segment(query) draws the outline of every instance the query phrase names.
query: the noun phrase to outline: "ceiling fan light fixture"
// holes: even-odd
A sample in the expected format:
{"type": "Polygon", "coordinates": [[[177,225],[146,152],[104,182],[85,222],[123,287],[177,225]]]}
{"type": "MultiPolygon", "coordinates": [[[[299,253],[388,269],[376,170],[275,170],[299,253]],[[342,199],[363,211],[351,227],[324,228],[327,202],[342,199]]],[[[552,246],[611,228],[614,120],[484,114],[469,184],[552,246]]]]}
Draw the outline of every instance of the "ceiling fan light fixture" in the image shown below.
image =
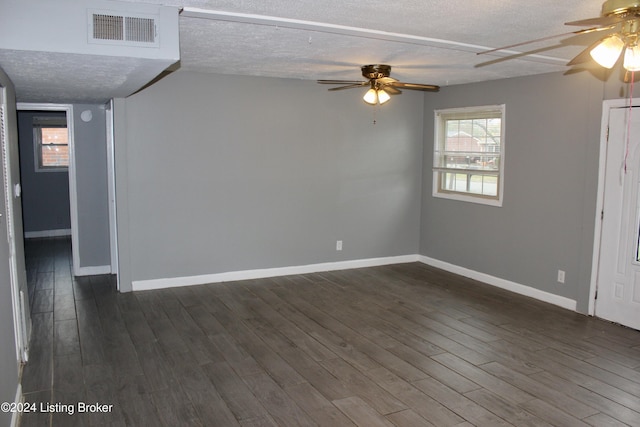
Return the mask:
{"type": "Polygon", "coordinates": [[[378,89],[372,88],[367,91],[363,97],[364,102],[371,105],[382,104],[386,103],[390,99],[390,95],[382,89],[378,89]]]}
{"type": "Polygon", "coordinates": [[[608,69],[611,69],[617,61],[624,47],[624,42],[619,36],[615,34],[605,38],[593,48],[590,52],[591,57],[600,65],[608,69]]]}
{"type": "Polygon", "coordinates": [[[636,71],[640,71],[640,47],[636,44],[626,48],[625,52],[624,61],[623,65],[626,70],[635,72],[636,71]]]}
{"type": "Polygon", "coordinates": [[[377,94],[379,103],[382,104],[386,103],[391,98],[390,96],[385,90],[381,89],[379,89],[377,94]]]}
{"type": "Polygon", "coordinates": [[[378,96],[377,91],[373,88],[372,88],[367,91],[363,97],[364,102],[365,102],[371,105],[374,105],[378,103],[378,96]]]}

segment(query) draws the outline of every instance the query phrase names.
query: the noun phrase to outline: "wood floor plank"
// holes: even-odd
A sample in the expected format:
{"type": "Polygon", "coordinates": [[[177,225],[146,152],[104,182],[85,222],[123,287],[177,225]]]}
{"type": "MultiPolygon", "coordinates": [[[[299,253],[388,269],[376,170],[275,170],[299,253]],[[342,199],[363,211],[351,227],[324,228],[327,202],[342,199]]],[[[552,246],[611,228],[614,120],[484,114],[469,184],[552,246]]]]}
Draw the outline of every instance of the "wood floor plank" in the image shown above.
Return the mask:
{"type": "Polygon", "coordinates": [[[584,422],[549,404],[539,399],[536,399],[520,404],[520,406],[540,418],[555,426],[578,427],[584,427],[588,425],[584,422]]]}
{"type": "Polygon", "coordinates": [[[122,412],[123,417],[127,426],[141,426],[145,425],[152,426],[158,426],[162,425],[157,411],[152,399],[149,398],[149,390],[144,376],[118,376],[116,380],[118,404],[122,412]]]}
{"type": "Polygon", "coordinates": [[[449,353],[445,353],[431,357],[436,361],[459,373],[485,389],[490,391],[504,399],[516,404],[533,399],[533,396],[529,393],[524,391],[520,388],[514,386],[503,380],[498,376],[490,374],[483,370],[449,353]]]}
{"type": "Polygon", "coordinates": [[[464,393],[481,387],[469,379],[429,357],[426,357],[422,354],[407,346],[402,345],[388,349],[393,353],[400,357],[427,374],[460,393],[464,393]]]}
{"type": "Polygon", "coordinates": [[[235,337],[230,334],[223,333],[208,337],[224,357],[225,361],[236,371],[238,375],[242,377],[262,373],[264,370],[258,363],[237,341],[235,337]]]}
{"type": "Polygon", "coordinates": [[[50,392],[52,387],[53,367],[53,312],[46,313],[33,313],[32,318],[32,333],[30,341],[30,362],[23,369],[21,381],[23,393],[27,393],[50,390],[50,392]]]}
{"type": "Polygon", "coordinates": [[[597,427],[624,427],[628,425],[613,418],[601,413],[597,414],[584,419],[583,420],[584,422],[592,426],[597,427]]]}
{"type": "Polygon", "coordinates": [[[555,361],[567,367],[608,384],[628,393],[632,394],[640,398],[640,383],[635,382],[619,375],[590,364],[554,350],[541,350],[536,354],[547,359],[555,361]]]}
{"type": "Polygon", "coordinates": [[[202,367],[205,373],[213,383],[219,393],[224,399],[227,405],[239,421],[268,416],[268,412],[250,390],[244,382],[226,362],[219,362],[214,364],[207,364],[202,367]]]}
{"type": "Polygon", "coordinates": [[[373,380],[381,387],[390,393],[422,417],[437,426],[441,427],[457,425],[464,420],[455,413],[439,402],[420,391],[411,384],[405,381],[383,367],[368,371],[367,370],[366,375],[373,380]]]}
{"type": "Polygon", "coordinates": [[[273,350],[256,335],[247,333],[239,343],[257,363],[281,386],[293,385],[305,382],[305,379],[294,369],[278,354],[273,350]]]}
{"type": "Polygon", "coordinates": [[[378,413],[359,397],[347,397],[333,402],[336,407],[337,407],[358,426],[363,427],[393,427],[393,425],[378,413]]]}
{"type": "Polygon", "coordinates": [[[352,394],[348,387],[338,378],[333,375],[323,367],[304,352],[298,349],[290,348],[279,352],[283,359],[325,397],[330,400],[338,399],[350,396],[352,394]]]}
{"type": "Polygon", "coordinates": [[[506,426],[510,424],[497,416],[483,407],[477,404],[463,395],[458,393],[435,380],[431,379],[425,379],[413,383],[416,387],[460,416],[474,425],[479,426],[506,426]]]}
{"type": "Polygon", "coordinates": [[[479,389],[465,394],[465,396],[472,400],[479,405],[490,411],[506,421],[516,426],[521,427],[529,426],[532,427],[552,427],[552,425],[545,421],[528,412],[519,406],[498,396],[487,390],[483,389],[479,389]]]}
{"type": "MultiPolygon", "coordinates": [[[[557,391],[573,398],[601,412],[619,420],[629,426],[640,427],[640,412],[637,412],[604,396],[599,393],[589,390],[581,385],[564,379],[548,372],[542,372],[531,376],[531,378],[543,384],[549,388],[557,391]]],[[[601,387],[594,387],[599,390],[601,387]]]]}
{"type": "Polygon", "coordinates": [[[330,350],[359,368],[365,370],[377,367],[379,365],[373,359],[357,349],[355,345],[361,338],[351,330],[334,319],[317,309],[301,298],[288,292],[276,291],[276,293],[291,304],[303,310],[310,321],[308,321],[303,325],[299,323],[299,326],[304,329],[306,333],[320,342],[330,350]]]}
{"type": "MultiPolygon", "coordinates": [[[[282,342],[282,345],[292,345],[301,349],[316,361],[331,359],[336,357],[336,354],[303,330],[304,326],[308,330],[318,326],[307,325],[311,320],[292,307],[275,294],[271,289],[253,289],[252,291],[264,301],[266,305],[257,304],[252,307],[253,311],[262,319],[272,326],[272,330],[278,332],[273,337],[284,336],[289,343],[282,342]]],[[[253,319],[248,320],[256,327],[256,323],[253,319]]]]}
{"type": "Polygon", "coordinates": [[[60,294],[56,291],[54,291],[54,317],[56,321],[67,320],[71,320],[76,318],[76,313],[75,300],[71,294],[60,294]]]}
{"type": "Polygon", "coordinates": [[[602,357],[595,357],[595,358],[584,360],[588,363],[597,367],[613,373],[618,375],[629,380],[640,384],[640,372],[606,358],[602,357]]]}
{"type": "Polygon", "coordinates": [[[580,419],[596,414],[597,410],[564,394],[535,381],[531,377],[520,374],[496,362],[482,365],[482,369],[494,376],[512,384],[521,389],[527,390],[529,395],[533,396],[561,409],[571,415],[580,419]]]}
{"type": "Polygon", "coordinates": [[[25,393],[23,395],[23,402],[30,405],[35,405],[34,411],[30,410],[21,414],[19,423],[20,427],[47,427],[51,425],[51,414],[40,410],[41,405],[47,405],[51,403],[51,390],[44,390],[39,392],[25,393]]]}
{"type": "Polygon", "coordinates": [[[150,396],[153,401],[158,412],[159,417],[163,426],[170,427],[177,426],[192,427],[198,427],[203,426],[192,404],[181,391],[179,384],[176,388],[159,390],[150,392],[150,396]]]}
{"type": "Polygon", "coordinates": [[[408,409],[403,411],[397,412],[386,416],[387,420],[391,421],[395,426],[400,427],[413,427],[417,426],[428,427],[436,427],[411,409],[408,409]]]}
{"type": "Polygon", "coordinates": [[[319,363],[323,366],[336,377],[341,379],[352,392],[364,400],[381,414],[385,415],[409,408],[406,405],[385,390],[361,372],[342,359],[334,359],[325,361],[319,363]]]}
{"type": "Polygon", "coordinates": [[[352,427],[355,425],[325,397],[308,382],[285,386],[284,390],[296,403],[304,411],[321,427],[352,427]]]}
{"type": "Polygon", "coordinates": [[[295,402],[267,373],[261,373],[243,378],[251,391],[263,405],[279,426],[313,426],[317,425],[295,402]]]}
{"type": "Polygon", "coordinates": [[[63,392],[73,392],[84,388],[84,384],[85,382],[83,372],[82,359],[80,353],[78,353],[59,355],[54,356],[53,379],[54,389],[63,392]]]}
{"type": "Polygon", "coordinates": [[[104,365],[107,363],[104,348],[104,335],[97,307],[94,300],[76,300],[75,304],[81,352],[84,365],[104,365]]]}
{"type": "Polygon", "coordinates": [[[32,306],[32,312],[35,313],[53,312],[54,301],[53,297],[54,293],[53,289],[41,289],[39,290],[35,290],[34,295],[32,306]]]}
{"type": "Polygon", "coordinates": [[[80,353],[80,342],[78,332],[77,322],[75,318],[74,319],[64,320],[54,322],[54,352],[56,356],[63,356],[61,355],[80,353]]]}

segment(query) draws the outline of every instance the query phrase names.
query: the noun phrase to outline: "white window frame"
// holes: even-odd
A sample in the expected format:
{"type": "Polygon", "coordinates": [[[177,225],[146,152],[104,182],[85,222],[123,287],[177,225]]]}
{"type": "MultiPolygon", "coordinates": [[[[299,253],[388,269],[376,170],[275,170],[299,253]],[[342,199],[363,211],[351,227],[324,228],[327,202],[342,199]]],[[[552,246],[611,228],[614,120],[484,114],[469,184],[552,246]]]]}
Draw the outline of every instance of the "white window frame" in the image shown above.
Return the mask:
{"type": "MultiPolygon", "coordinates": [[[[433,151],[434,155],[433,164],[433,184],[432,193],[433,197],[442,198],[501,207],[503,200],[504,177],[505,157],[505,104],[493,105],[434,110],[434,134],[433,151]],[[501,117],[500,154],[499,170],[496,175],[498,179],[497,188],[497,197],[490,196],[474,193],[459,191],[447,190],[441,189],[441,178],[446,172],[455,173],[464,173],[467,171],[454,168],[446,168],[439,164],[438,153],[444,145],[444,141],[446,137],[445,130],[445,124],[446,120],[457,119],[466,119],[473,118],[477,115],[480,118],[485,118],[488,113],[498,113],[501,117]]],[[[482,174],[481,170],[476,174],[482,174]]]]}
{"type": "MultiPolygon", "coordinates": [[[[35,171],[38,172],[68,172],[68,166],[46,166],[42,164],[42,151],[43,149],[41,129],[49,127],[52,128],[64,128],[68,130],[68,126],[66,118],[51,117],[43,116],[34,117],[34,123],[32,124],[33,130],[34,153],[35,171]],[[35,123],[36,120],[40,121],[42,123],[35,123]]],[[[69,148],[69,143],[65,144],[69,148]]]]}

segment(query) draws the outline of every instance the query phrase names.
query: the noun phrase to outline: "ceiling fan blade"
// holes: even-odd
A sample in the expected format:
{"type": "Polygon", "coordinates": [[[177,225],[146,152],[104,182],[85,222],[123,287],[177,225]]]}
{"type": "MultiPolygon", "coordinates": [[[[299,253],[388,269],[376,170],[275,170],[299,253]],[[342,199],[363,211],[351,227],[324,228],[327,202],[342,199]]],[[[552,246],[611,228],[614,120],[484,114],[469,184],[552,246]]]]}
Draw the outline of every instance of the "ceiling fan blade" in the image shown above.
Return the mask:
{"type": "Polygon", "coordinates": [[[381,85],[387,85],[398,81],[397,79],[389,77],[382,77],[375,80],[381,85]]]}
{"type": "Polygon", "coordinates": [[[322,84],[364,84],[362,85],[369,83],[366,81],[360,81],[340,80],[317,80],[317,83],[322,84]]]}
{"type": "Polygon", "coordinates": [[[584,34],[594,32],[606,30],[613,28],[616,24],[604,27],[596,27],[553,35],[540,38],[517,43],[510,45],[492,49],[483,51],[476,53],[479,55],[487,54],[516,47],[522,46],[528,44],[549,40],[565,36],[574,35],[584,34]]]}
{"type": "Polygon", "coordinates": [[[592,59],[590,53],[591,49],[592,51],[593,46],[589,46],[589,47],[585,49],[576,56],[569,62],[565,65],[570,66],[572,66],[585,63],[591,60],[592,59]]]}
{"type": "Polygon", "coordinates": [[[385,85],[380,87],[382,89],[390,95],[395,95],[403,93],[398,89],[390,85],[385,85]]]}
{"type": "Polygon", "coordinates": [[[620,16],[603,16],[599,17],[574,21],[568,22],[564,25],[577,26],[590,26],[594,25],[601,26],[608,26],[616,24],[623,21],[625,19],[620,16]]]}
{"type": "Polygon", "coordinates": [[[365,86],[368,82],[364,82],[360,83],[357,83],[351,84],[344,86],[336,87],[327,89],[330,91],[335,91],[353,88],[365,86]]]}
{"type": "Polygon", "coordinates": [[[412,83],[406,83],[397,81],[389,84],[385,86],[385,91],[387,86],[412,90],[431,91],[439,91],[439,86],[433,85],[420,84],[412,83]]]}
{"type": "Polygon", "coordinates": [[[393,88],[393,84],[398,82],[398,80],[390,77],[382,77],[376,80],[376,82],[378,87],[385,90],[385,91],[391,95],[400,94],[401,92],[400,90],[394,87],[393,88]]]}

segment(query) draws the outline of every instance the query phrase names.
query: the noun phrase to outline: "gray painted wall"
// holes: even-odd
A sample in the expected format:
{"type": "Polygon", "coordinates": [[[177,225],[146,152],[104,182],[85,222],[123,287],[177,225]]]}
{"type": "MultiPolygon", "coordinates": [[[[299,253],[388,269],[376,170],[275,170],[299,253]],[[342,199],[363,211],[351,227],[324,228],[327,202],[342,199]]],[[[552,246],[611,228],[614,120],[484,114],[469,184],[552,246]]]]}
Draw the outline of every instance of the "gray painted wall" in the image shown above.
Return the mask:
{"type": "Polygon", "coordinates": [[[55,230],[67,230],[71,229],[68,172],[36,172],[35,151],[33,137],[33,117],[52,116],[65,116],[65,112],[50,112],[18,111],[18,130],[20,149],[20,172],[22,189],[24,232],[33,232],[55,230]]]}
{"type": "Polygon", "coordinates": [[[440,94],[405,93],[377,111],[378,124],[372,125],[374,110],[360,102],[355,90],[329,93],[312,82],[225,76],[178,72],[139,94],[116,103],[116,155],[121,274],[122,290],[129,290],[131,281],[416,253],[574,300],[579,311],[587,312],[596,206],[602,99],[626,97],[628,86],[621,83],[616,72],[601,77],[584,72],[572,75],[550,74],[442,88],[440,94]],[[506,109],[505,190],[503,207],[492,207],[431,197],[433,113],[436,109],[505,103],[506,109]],[[344,239],[345,251],[335,252],[336,239],[344,239]],[[566,283],[557,283],[557,270],[566,271],[566,283]]]}
{"type": "MultiPolygon", "coordinates": [[[[0,206],[3,216],[0,222],[0,284],[0,327],[0,376],[0,402],[14,402],[18,385],[18,365],[16,354],[13,311],[12,306],[12,296],[10,284],[9,249],[7,242],[7,229],[5,219],[5,203],[4,186],[0,186],[0,206]]],[[[17,149],[17,127],[15,117],[15,94],[12,84],[2,69],[0,69],[0,87],[6,88],[8,109],[5,113],[5,128],[11,145],[17,149]]],[[[0,412],[0,425],[9,426],[12,413],[0,412]]],[[[24,259],[24,251],[21,245],[17,249],[18,258],[24,259]]]]}
{"type": "Polygon", "coordinates": [[[106,266],[110,265],[109,217],[108,204],[106,118],[104,105],[74,104],[73,109],[74,132],[77,200],[78,210],[78,241],[80,257],[80,267],[106,266]],[[92,120],[88,122],[81,121],[80,114],[86,110],[92,111],[92,120]]]}
{"type": "Polygon", "coordinates": [[[198,74],[179,71],[138,94],[116,103],[116,153],[121,290],[130,290],[131,280],[179,277],[262,268],[292,266],[334,261],[413,254],[418,253],[422,146],[423,94],[408,91],[377,110],[363,103],[357,90],[329,93],[326,88],[309,81],[198,74]],[[344,240],[344,250],[338,253],[335,249],[337,239],[344,240]]]}
{"type": "Polygon", "coordinates": [[[425,136],[423,198],[420,254],[443,261],[572,299],[577,300],[579,311],[586,313],[588,306],[598,174],[598,156],[604,83],[587,73],[568,76],[552,74],[449,87],[437,94],[425,96],[424,132],[425,136]],[[501,208],[441,199],[432,197],[432,179],[434,119],[432,112],[436,109],[506,103],[504,203],[501,208]],[[558,269],[566,270],[566,283],[557,283],[558,269]]]}

